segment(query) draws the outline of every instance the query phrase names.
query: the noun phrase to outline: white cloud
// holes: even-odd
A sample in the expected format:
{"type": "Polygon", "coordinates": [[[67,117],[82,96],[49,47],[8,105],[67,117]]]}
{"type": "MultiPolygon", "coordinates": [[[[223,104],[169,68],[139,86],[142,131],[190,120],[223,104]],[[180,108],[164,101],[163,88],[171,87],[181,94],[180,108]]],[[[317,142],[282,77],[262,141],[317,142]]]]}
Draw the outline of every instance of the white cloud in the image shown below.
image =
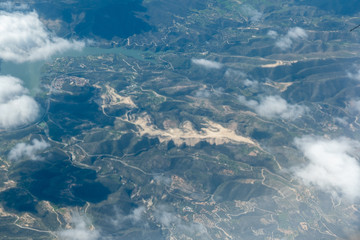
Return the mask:
{"type": "Polygon", "coordinates": [[[268,31],[267,35],[272,38],[275,39],[278,37],[278,33],[275,31],[272,30],[268,31]]]}
{"type": "Polygon", "coordinates": [[[39,112],[39,107],[37,103],[33,98],[28,95],[28,91],[22,86],[22,80],[9,76],[0,76],[0,128],[12,128],[31,123],[31,122],[35,121],[38,116],[39,112]]]}
{"type": "Polygon", "coordinates": [[[243,82],[244,85],[248,87],[255,88],[259,87],[258,86],[258,81],[253,80],[255,81],[253,81],[248,79],[245,79],[243,82]]]}
{"type": "Polygon", "coordinates": [[[43,140],[33,139],[32,143],[30,144],[22,143],[18,143],[10,152],[8,156],[9,160],[13,160],[12,161],[21,159],[22,158],[26,158],[32,160],[37,160],[41,159],[37,155],[39,152],[44,150],[50,146],[50,144],[43,140]]]}
{"type": "Polygon", "coordinates": [[[154,178],[155,182],[158,184],[163,184],[167,186],[168,186],[172,183],[172,179],[169,177],[160,175],[156,175],[154,178]]]}
{"type": "Polygon", "coordinates": [[[359,69],[354,72],[349,72],[347,73],[348,77],[354,80],[360,81],[360,69],[359,69]]]}
{"type": "Polygon", "coordinates": [[[209,60],[203,59],[194,59],[193,57],[192,62],[193,64],[209,69],[218,69],[222,68],[223,65],[221,63],[209,60]]]}
{"type": "Polygon", "coordinates": [[[227,69],[225,73],[225,77],[232,80],[240,80],[243,85],[247,87],[253,88],[257,88],[259,84],[259,82],[254,80],[251,80],[247,78],[247,74],[241,71],[232,69],[227,69]]]}
{"type": "MultiPolygon", "coordinates": [[[[126,216],[122,216],[120,221],[123,222],[127,220],[129,220],[133,223],[137,223],[141,221],[146,211],[146,210],[145,206],[140,206],[132,210],[130,214],[126,216]]],[[[116,220],[119,221],[119,218],[116,220]]]]}
{"type": "MultiPolygon", "coordinates": [[[[209,235],[206,228],[202,224],[189,221],[185,221],[172,210],[170,206],[164,205],[159,205],[155,207],[148,209],[144,206],[140,206],[132,210],[128,215],[124,215],[118,212],[115,207],[115,213],[113,218],[110,218],[109,224],[119,229],[124,228],[124,227],[128,228],[130,223],[138,228],[143,228],[145,233],[150,229],[150,225],[154,223],[154,222],[161,225],[166,228],[170,229],[176,236],[185,235],[194,239],[209,239],[209,235]]],[[[168,178],[163,176],[157,176],[153,179],[159,183],[157,184],[164,184],[168,185],[172,180],[168,178]]]]}
{"type": "Polygon", "coordinates": [[[316,186],[323,190],[331,193],[336,196],[343,196],[350,200],[354,200],[360,197],[360,166],[358,161],[355,156],[359,151],[360,143],[356,141],[346,138],[340,138],[332,140],[319,137],[304,136],[304,137],[295,139],[295,144],[303,153],[308,160],[307,165],[300,168],[295,169],[295,174],[303,180],[305,184],[316,186]]]}
{"type": "Polygon", "coordinates": [[[252,7],[248,5],[242,5],[241,10],[242,10],[242,14],[250,19],[251,22],[258,22],[262,17],[262,13],[258,11],[252,7]]]}
{"type": "Polygon", "coordinates": [[[360,112],[360,100],[351,100],[349,103],[350,110],[357,112],[360,112]]]}
{"type": "Polygon", "coordinates": [[[100,232],[94,229],[90,229],[90,225],[89,220],[85,217],[78,214],[73,214],[71,224],[72,223],[73,227],[72,229],[68,229],[60,231],[58,234],[61,240],[96,240],[100,238],[100,232]]]}
{"type": "Polygon", "coordinates": [[[345,126],[349,124],[348,122],[348,118],[344,117],[346,118],[335,117],[334,120],[335,122],[341,125],[345,126]]]}
{"type": "Polygon", "coordinates": [[[195,97],[200,98],[209,98],[211,96],[211,92],[209,90],[205,89],[199,89],[201,90],[197,90],[195,93],[195,97]]]}
{"type": "Polygon", "coordinates": [[[280,49],[285,50],[291,47],[293,43],[293,41],[301,40],[302,39],[306,39],[308,35],[307,34],[305,30],[299,27],[295,27],[290,29],[285,36],[283,36],[276,41],[275,45],[280,48],[280,49]]]}
{"type": "Polygon", "coordinates": [[[199,223],[190,222],[186,222],[184,221],[173,212],[168,207],[164,205],[160,205],[155,209],[154,214],[156,221],[167,228],[175,228],[177,231],[196,239],[209,239],[209,235],[207,230],[206,227],[199,223]]]}
{"type": "Polygon", "coordinates": [[[144,206],[139,206],[141,207],[136,208],[132,211],[130,215],[127,216],[130,220],[134,222],[138,222],[141,221],[146,209],[145,208],[144,206]]]}
{"type": "Polygon", "coordinates": [[[118,209],[115,208],[115,212],[114,217],[110,219],[111,226],[112,225],[118,227],[118,228],[123,226],[125,222],[131,222],[132,224],[136,224],[138,227],[141,226],[145,228],[149,227],[148,226],[148,223],[145,221],[144,220],[146,212],[146,210],[145,206],[139,206],[131,211],[130,214],[126,215],[119,213],[118,209]]]}
{"type": "Polygon", "coordinates": [[[247,77],[246,73],[243,72],[238,70],[230,69],[231,68],[227,69],[225,73],[225,77],[232,79],[242,79],[247,77]]]}
{"type": "Polygon", "coordinates": [[[248,107],[253,109],[259,115],[270,119],[275,118],[280,118],[289,120],[293,120],[301,116],[307,111],[307,107],[295,104],[295,105],[290,104],[284,99],[279,96],[271,96],[261,97],[260,102],[253,100],[248,100],[243,96],[239,96],[239,101],[248,107]]]}
{"type": "Polygon", "coordinates": [[[305,30],[299,27],[294,27],[296,28],[292,28],[288,31],[287,36],[291,38],[292,39],[296,40],[297,39],[302,39],[307,37],[307,34],[305,30]]]}
{"type": "Polygon", "coordinates": [[[169,212],[166,206],[162,205],[160,207],[159,205],[155,211],[155,217],[158,222],[166,227],[170,227],[170,225],[174,224],[179,225],[181,221],[174,213],[169,212]]]}
{"type": "Polygon", "coordinates": [[[27,61],[34,61],[47,59],[56,53],[60,53],[69,50],[81,50],[84,46],[84,42],[75,41],[71,41],[61,38],[55,36],[47,30],[44,24],[40,21],[37,13],[35,12],[24,13],[20,12],[11,12],[0,11],[0,58],[6,61],[11,61],[20,63],[27,61]]]}

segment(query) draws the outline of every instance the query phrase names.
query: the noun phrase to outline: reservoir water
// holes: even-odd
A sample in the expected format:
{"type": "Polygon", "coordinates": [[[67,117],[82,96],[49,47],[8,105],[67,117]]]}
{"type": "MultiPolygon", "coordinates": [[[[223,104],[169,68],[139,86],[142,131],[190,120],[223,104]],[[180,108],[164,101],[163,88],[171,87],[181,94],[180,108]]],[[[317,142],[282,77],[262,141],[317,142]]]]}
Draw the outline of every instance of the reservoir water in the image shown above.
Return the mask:
{"type": "Polygon", "coordinates": [[[15,62],[3,61],[1,62],[1,66],[0,75],[10,75],[16,77],[20,79],[24,82],[24,86],[29,89],[30,93],[34,95],[37,91],[40,83],[41,71],[42,66],[47,62],[51,62],[54,59],[60,57],[79,57],[91,55],[114,54],[120,54],[138,59],[143,61],[143,51],[139,50],[133,50],[120,47],[121,48],[108,48],[90,47],[86,47],[81,51],[68,51],[57,55],[48,60],[32,62],[16,63],[15,62]]]}

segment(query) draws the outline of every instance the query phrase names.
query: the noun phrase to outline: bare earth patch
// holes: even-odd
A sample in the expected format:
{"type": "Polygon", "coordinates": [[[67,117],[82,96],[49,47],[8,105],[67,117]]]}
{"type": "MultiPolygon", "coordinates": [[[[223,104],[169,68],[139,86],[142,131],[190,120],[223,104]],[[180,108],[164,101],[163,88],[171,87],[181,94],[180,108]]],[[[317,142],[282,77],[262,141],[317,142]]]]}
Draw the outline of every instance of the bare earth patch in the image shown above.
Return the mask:
{"type": "Polygon", "coordinates": [[[116,90],[108,85],[106,85],[106,93],[104,93],[101,97],[103,100],[103,108],[106,107],[123,104],[128,106],[132,108],[136,108],[137,107],[135,103],[132,101],[131,97],[126,97],[122,96],[117,93],[116,94],[116,90]]]}
{"type": "Polygon", "coordinates": [[[281,92],[285,92],[288,88],[289,87],[294,84],[292,83],[294,82],[274,82],[270,83],[266,83],[264,84],[275,88],[276,88],[281,92]]]}
{"type": "Polygon", "coordinates": [[[286,65],[288,66],[294,63],[299,62],[297,61],[288,61],[276,60],[276,63],[270,64],[265,64],[260,66],[263,68],[274,68],[280,66],[286,66],[286,65]]]}
{"type": "MultiPolygon", "coordinates": [[[[222,144],[231,142],[234,143],[241,143],[253,145],[258,147],[258,144],[249,138],[244,137],[236,134],[235,130],[226,128],[219,124],[206,119],[204,121],[203,126],[200,131],[195,130],[191,122],[190,121],[186,121],[180,124],[180,127],[176,127],[172,126],[164,130],[160,129],[153,125],[149,116],[145,114],[138,115],[130,119],[121,119],[130,122],[138,126],[140,136],[147,135],[153,136],[159,138],[160,142],[169,141],[171,140],[178,146],[185,144],[189,146],[194,146],[201,141],[205,141],[211,144],[221,145],[222,144]]],[[[170,126],[167,122],[165,125],[170,126]]]]}

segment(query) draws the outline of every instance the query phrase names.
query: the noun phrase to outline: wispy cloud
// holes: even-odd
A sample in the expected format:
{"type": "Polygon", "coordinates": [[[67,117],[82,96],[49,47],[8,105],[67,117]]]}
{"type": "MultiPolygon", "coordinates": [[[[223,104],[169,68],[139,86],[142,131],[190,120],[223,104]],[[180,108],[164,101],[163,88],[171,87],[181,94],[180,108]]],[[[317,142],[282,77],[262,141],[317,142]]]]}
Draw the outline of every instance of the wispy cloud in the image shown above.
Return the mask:
{"type": "MultiPolygon", "coordinates": [[[[355,80],[360,81],[360,69],[357,69],[356,70],[352,72],[348,72],[347,75],[349,78],[355,80]]],[[[356,67],[358,68],[358,66],[356,67]]]]}
{"type": "Polygon", "coordinates": [[[339,138],[331,140],[320,137],[304,136],[304,137],[295,139],[295,145],[301,150],[308,161],[306,165],[295,169],[294,172],[306,184],[315,186],[336,196],[343,196],[350,200],[357,200],[360,196],[360,166],[358,160],[355,156],[358,155],[360,143],[356,141],[346,138],[339,138]]]}
{"type": "Polygon", "coordinates": [[[220,69],[224,66],[221,63],[214,61],[203,59],[197,59],[193,58],[192,61],[193,64],[203,67],[207,69],[220,69]]]}
{"type": "Polygon", "coordinates": [[[246,78],[243,82],[243,84],[247,87],[253,88],[257,88],[259,84],[258,81],[247,79],[246,78]]]}
{"type": "Polygon", "coordinates": [[[29,6],[27,4],[23,3],[16,3],[8,1],[6,2],[0,2],[0,10],[11,11],[19,11],[28,10],[29,8],[29,6]]]}
{"type": "Polygon", "coordinates": [[[35,121],[38,116],[39,112],[39,108],[38,104],[32,97],[28,95],[28,91],[22,85],[22,81],[17,78],[9,76],[0,76],[0,128],[12,128],[31,123],[31,122],[35,121]]]}
{"type": "Polygon", "coordinates": [[[239,101],[243,104],[252,109],[259,115],[270,119],[275,118],[280,118],[289,120],[293,120],[301,116],[307,111],[307,107],[300,105],[287,103],[287,101],[279,96],[270,96],[262,97],[259,102],[254,100],[248,100],[243,96],[239,96],[239,101]]]}
{"type": "Polygon", "coordinates": [[[306,39],[308,36],[305,30],[299,27],[294,27],[296,28],[291,28],[287,33],[287,34],[281,37],[276,41],[275,45],[281,49],[284,50],[291,48],[292,45],[294,41],[297,41],[302,39],[306,39]]]}
{"type": "Polygon", "coordinates": [[[154,179],[157,184],[169,185],[172,183],[172,179],[170,177],[162,175],[157,175],[153,177],[155,178],[154,179]]]}
{"type": "Polygon", "coordinates": [[[57,53],[60,53],[69,50],[81,50],[84,46],[84,42],[74,41],[70,41],[56,36],[49,32],[39,18],[38,14],[35,12],[22,13],[24,12],[12,12],[0,11],[0,58],[6,61],[11,61],[19,63],[29,61],[34,61],[46,59],[57,53]]]}
{"type": "Polygon", "coordinates": [[[339,117],[334,117],[334,121],[338,124],[345,126],[346,126],[350,123],[348,123],[348,118],[346,117],[341,118],[339,117]]]}
{"type": "Polygon", "coordinates": [[[211,96],[211,92],[209,90],[205,89],[200,89],[195,92],[195,97],[200,98],[209,98],[211,96]]]}
{"type": "Polygon", "coordinates": [[[278,33],[276,31],[272,30],[271,30],[269,31],[268,31],[267,35],[272,38],[275,39],[278,37],[278,33]]]}
{"type": "Polygon", "coordinates": [[[129,222],[129,221],[133,224],[138,224],[138,226],[141,221],[142,223],[142,224],[145,228],[147,225],[148,224],[144,221],[146,210],[145,206],[140,206],[136,208],[135,208],[131,211],[129,215],[126,215],[120,214],[117,210],[116,208],[115,213],[116,213],[114,217],[114,218],[111,219],[111,224],[117,227],[121,227],[125,222],[129,222]]]}
{"type": "Polygon", "coordinates": [[[209,239],[209,235],[207,230],[206,227],[199,223],[189,222],[185,222],[172,211],[171,211],[169,207],[165,205],[160,205],[155,209],[154,214],[156,221],[167,228],[174,228],[178,231],[194,239],[209,239]]]}
{"type": "Polygon", "coordinates": [[[244,86],[252,88],[257,88],[259,84],[259,82],[255,80],[250,80],[247,75],[247,74],[241,71],[232,69],[227,69],[225,73],[225,77],[231,80],[237,80],[241,82],[244,86]]]}
{"type": "Polygon", "coordinates": [[[247,74],[239,70],[235,70],[230,68],[228,69],[227,69],[225,73],[225,77],[232,79],[245,79],[247,76],[247,74]]]}
{"type": "Polygon", "coordinates": [[[263,14],[252,7],[252,6],[244,4],[241,7],[241,11],[243,15],[247,17],[252,23],[260,21],[263,15],[263,14]]]}
{"type": "Polygon", "coordinates": [[[131,221],[136,222],[140,222],[138,221],[142,220],[143,214],[144,214],[146,209],[145,208],[144,206],[139,206],[141,207],[136,208],[132,211],[130,215],[127,216],[131,221]]]}
{"type": "Polygon", "coordinates": [[[31,160],[40,160],[40,158],[37,154],[50,146],[50,144],[43,140],[33,139],[31,143],[30,144],[24,143],[20,143],[16,144],[14,148],[12,148],[8,156],[8,159],[13,161],[25,158],[31,160]]]}
{"type": "Polygon", "coordinates": [[[71,223],[73,227],[70,229],[66,229],[58,232],[58,235],[61,240],[96,240],[100,238],[100,234],[99,231],[90,228],[91,225],[89,220],[85,217],[78,214],[72,214],[72,218],[71,223]]]}
{"type": "Polygon", "coordinates": [[[349,109],[354,112],[359,113],[360,111],[360,100],[351,100],[349,103],[349,109]]]}

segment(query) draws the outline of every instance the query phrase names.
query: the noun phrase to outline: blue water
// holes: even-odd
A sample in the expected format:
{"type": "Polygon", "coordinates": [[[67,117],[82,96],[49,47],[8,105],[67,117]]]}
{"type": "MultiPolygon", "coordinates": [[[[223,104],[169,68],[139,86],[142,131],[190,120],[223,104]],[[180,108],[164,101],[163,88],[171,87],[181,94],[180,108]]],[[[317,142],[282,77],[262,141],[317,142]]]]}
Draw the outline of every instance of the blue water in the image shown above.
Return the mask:
{"type": "Polygon", "coordinates": [[[41,73],[41,68],[46,62],[50,62],[54,59],[58,57],[79,57],[91,55],[114,54],[120,54],[131,57],[136,58],[134,59],[144,60],[142,55],[144,51],[136,50],[132,50],[124,48],[110,48],[108,49],[96,47],[86,47],[81,51],[68,51],[57,55],[50,59],[46,61],[27,62],[23,63],[17,63],[6,61],[1,62],[1,66],[0,75],[10,75],[16,77],[20,79],[24,82],[24,86],[29,89],[32,95],[34,95],[38,92],[38,88],[40,83],[41,73]]]}
{"type": "Polygon", "coordinates": [[[111,40],[115,37],[125,39],[130,36],[151,30],[153,28],[146,20],[146,15],[147,9],[142,4],[142,0],[80,0],[76,1],[71,1],[71,5],[61,1],[38,1],[32,6],[39,12],[40,16],[46,19],[51,19],[56,20],[60,19],[69,24],[73,22],[73,15],[78,16],[84,13],[84,17],[82,20],[75,28],[76,35],[82,38],[88,38],[99,37],[103,39],[111,40]]]}

